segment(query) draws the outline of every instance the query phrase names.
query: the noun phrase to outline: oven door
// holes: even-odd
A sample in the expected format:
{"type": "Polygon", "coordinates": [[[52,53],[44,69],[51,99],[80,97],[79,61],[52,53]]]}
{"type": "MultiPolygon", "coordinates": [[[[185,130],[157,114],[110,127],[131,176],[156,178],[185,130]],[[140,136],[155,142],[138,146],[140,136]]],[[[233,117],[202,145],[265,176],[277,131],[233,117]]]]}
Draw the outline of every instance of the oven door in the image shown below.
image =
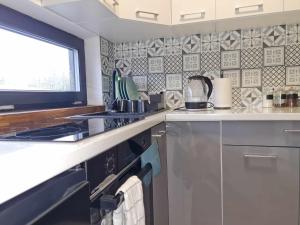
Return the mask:
{"type": "Polygon", "coordinates": [[[0,206],[0,224],[7,225],[67,225],[90,225],[89,204],[89,185],[85,178],[85,172],[81,169],[73,169],[75,170],[70,170],[28,191],[0,206]]]}
{"type": "Polygon", "coordinates": [[[106,214],[113,212],[123,201],[123,197],[119,193],[116,197],[115,194],[116,192],[123,183],[130,177],[135,175],[142,181],[143,187],[143,195],[144,199],[145,213],[146,225],[153,225],[153,193],[152,172],[152,168],[151,164],[147,164],[145,167],[141,168],[141,162],[140,157],[138,157],[116,175],[112,175],[106,178],[94,191],[90,197],[91,203],[91,221],[93,225],[100,225],[102,220],[106,214]]]}

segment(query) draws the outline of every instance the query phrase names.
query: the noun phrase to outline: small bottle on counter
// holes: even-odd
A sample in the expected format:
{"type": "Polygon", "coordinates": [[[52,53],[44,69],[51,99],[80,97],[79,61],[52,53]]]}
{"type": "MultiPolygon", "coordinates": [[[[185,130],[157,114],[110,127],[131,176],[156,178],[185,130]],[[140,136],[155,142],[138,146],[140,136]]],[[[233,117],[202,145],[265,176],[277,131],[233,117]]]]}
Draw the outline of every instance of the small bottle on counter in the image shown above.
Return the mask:
{"type": "Polygon", "coordinates": [[[286,97],[287,99],[286,92],[284,91],[285,90],[280,88],[276,90],[274,94],[274,96],[273,103],[274,107],[286,107],[286,97]]]}
{"type": "Polygon", "coordinates": [[[290,88],[287,93],[286,96],[287,100],[286,98],[286,106],[289,107],[297,107],[298,105],[298,92],[292,88],[290,88]]]}
{"type": "Polygon", "coordinates": [[[274,97],[273,93],[273,89],[268,91],[264,94],[263,99],[263,107],[265,108],[269,108],[273,107],[273,101],[274,97]]]}

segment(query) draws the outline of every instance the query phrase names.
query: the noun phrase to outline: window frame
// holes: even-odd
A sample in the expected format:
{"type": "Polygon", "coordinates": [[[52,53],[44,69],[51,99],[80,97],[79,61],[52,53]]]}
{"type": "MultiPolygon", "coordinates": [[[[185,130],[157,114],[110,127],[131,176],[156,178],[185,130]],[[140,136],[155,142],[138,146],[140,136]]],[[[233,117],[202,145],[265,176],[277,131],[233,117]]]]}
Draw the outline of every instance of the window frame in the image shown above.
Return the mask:
{"type": "Polygon", "coordinates": [[[0,4],[0,27],[17,33],[49,42],[68,48],[77,50],[78,54],[78,58],[80,90],[79,92],[73,91],[64,92],[46,91],[0,91],[0,106],[13,105],[15,110],[40,109],[51,108],[70,107],[87,105],[86,77],[85,66],[84,40],[50,25],[40,21],[0,4]]]}

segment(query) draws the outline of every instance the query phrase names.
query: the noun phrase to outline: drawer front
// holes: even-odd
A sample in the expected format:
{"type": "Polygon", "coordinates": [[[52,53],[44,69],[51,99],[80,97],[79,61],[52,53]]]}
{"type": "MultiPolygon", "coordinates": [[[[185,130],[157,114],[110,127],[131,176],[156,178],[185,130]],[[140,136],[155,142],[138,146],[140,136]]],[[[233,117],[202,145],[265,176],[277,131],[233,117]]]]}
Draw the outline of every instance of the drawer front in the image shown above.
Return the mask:
{"type": "Polygon", "coordinates": [[[266,122],[256,121],[246,121],[242,122],[238,121],[230,121],[228,122],[223,122],[222,130],[223,136],[223,144],[234,145],[251,145],[274,146],[281,146],[300,147],[300,122],[296,121],[270,121],[266,122]]]}
{"type": "Polygon", "coordinates": [[[223,189],[224,211],[224,225],[298,225],[298,215],[299,209],[298,205],[299,199],[299,150],[295,148],[260,147],[250,146],[224,146],[223,151],[223,189]]]}

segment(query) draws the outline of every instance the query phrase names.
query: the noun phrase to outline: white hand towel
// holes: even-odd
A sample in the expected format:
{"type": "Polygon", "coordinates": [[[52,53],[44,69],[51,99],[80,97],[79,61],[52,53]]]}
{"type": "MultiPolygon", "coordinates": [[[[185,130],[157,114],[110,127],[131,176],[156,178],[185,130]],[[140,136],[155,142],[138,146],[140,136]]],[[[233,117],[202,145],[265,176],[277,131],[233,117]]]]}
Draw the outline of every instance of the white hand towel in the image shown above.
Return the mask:
{"type": "Polygon", "coordinates": [[[132,176],[119,188],[116,194],[120,192],[121,190],[124,194],[124,201],[113,213],[113,224],[116,225],[145,225],[145,213],[143,197],[143,189],[141,180],[136,176],[132,176]]]}

